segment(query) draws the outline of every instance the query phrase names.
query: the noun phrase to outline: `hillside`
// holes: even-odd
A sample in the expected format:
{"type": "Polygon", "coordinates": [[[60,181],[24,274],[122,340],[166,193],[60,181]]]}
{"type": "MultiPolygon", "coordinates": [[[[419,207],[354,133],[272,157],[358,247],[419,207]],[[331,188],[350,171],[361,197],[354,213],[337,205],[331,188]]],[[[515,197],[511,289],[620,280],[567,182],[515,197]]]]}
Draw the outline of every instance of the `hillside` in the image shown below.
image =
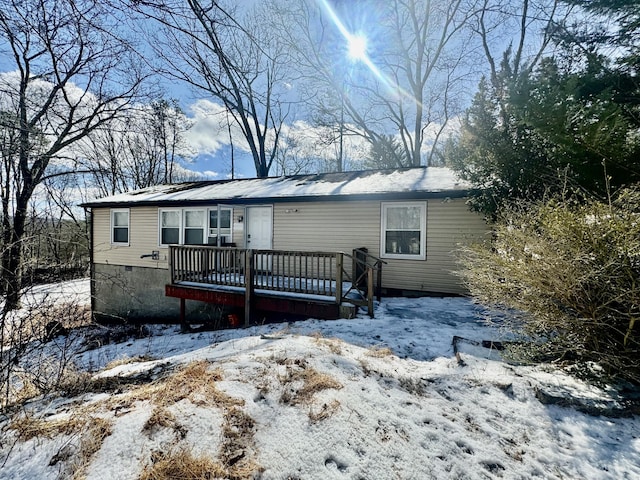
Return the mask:
{"type": "Polygon", "coordinates": [[[300,322],[257,326],[246,329],[183,334],[171,326],[150,327],[141,335],[120,337],[117,341],[99,346],[99,327],[72,338],[59,336],[48,347],[54,356],[63,342],[73,350],[78,371],[66,394],[34,399],[1,424],[0,461],[2,479],[85,478],[89,479],[236,478],[292,479],[565,478],[613,479],[640,478],[640,418],[613,418],[593,413],[621,414],[613,393],[589,386],[550,366],[515,366],[502,361],[496,352],[461,341],[459,360],[451,346],[453,335],[473,341],[502,339],[499,328],[486,326],[481,317],[487,315],[466,299],[418,299],[384,299],[373,320],[365,316],[352,320],[300,322]]]}

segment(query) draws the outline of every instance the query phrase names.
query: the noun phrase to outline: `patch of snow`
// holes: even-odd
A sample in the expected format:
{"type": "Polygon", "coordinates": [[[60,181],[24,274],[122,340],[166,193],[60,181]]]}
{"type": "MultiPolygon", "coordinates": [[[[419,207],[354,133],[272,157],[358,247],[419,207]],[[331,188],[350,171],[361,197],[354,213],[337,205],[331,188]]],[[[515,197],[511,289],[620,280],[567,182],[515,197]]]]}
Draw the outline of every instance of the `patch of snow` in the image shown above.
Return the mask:
{"type": "Polygon", "coordinates": [[[145,202],[165,202],[210,200],[214,203],[227,200],[250,199],[341,196],[392,193],[423,192],[429,193],[467,190],[471,188],[470,184],[459,179],[453,170],[445,167],[430,167],[371,172],[352,172],[301,176],[242,179],[227,181],[155,186],[132,192],[120,194],[92,201],[86,205],[99,206],[103,204],[123,204],[145,202]]]}
{"type": "MultiPolygon", "coordinates": [[[[243,403],[239,408],[254,421],[251,443],[263,479],[308,478],[336,479],[383,478],[422,479],[551,478],[628,479],[640,477],[640,418],[634,417],[621,419],[587,415],[575,409],[540,403],[535,393],[539,389],[597,400],[607,398],[607,393],[547,366],[521,366],[505,364],[494,351],[460,343],[463,366],[456,361],[451,344],[454,335],[475,341],[504,339],[501,331],[482,322],[485,312],[465,298],[386,298],[376,307],[376,317],[330,321],[312,320],[280,324],[258,325],[243,329],[182,334],[175,326],[153,326],[148,337],[79,353],[76,357],[78,365],[100,371],[109,361],[121,357],[150,356],[155,360],[125,364],[97,374],[103,377],[134,375],[204,359],[222,373],[215,387],[243,403]],[[286,379],[303,368],[327,375],[338,387],[322,389],[303,401],[291,401],[301,384],[286,379]]],[[[150,435],[142,429],[152,410],[148,402],[136,402],[127,410],[102,412],[113,421],[113,429],[87,469],[87,479],[137,478],[155,450],[166,451],[177,444],[189,447],[195,453],[217,458],[222,443],[223,407],[202,407],[183,400],[169,407],[186,434],[180,439],[171,430],[160,430],[150,435]]],[[[57,478],[60,466],[47,466],[66,439],[62,436],[12,443],[10,435],[0,444],[1,478],[57,478]]],[[[43,404],[34,401],[28,406],[38,413],[70,409],[71,403],[43,404]]],[[[101,393],[69,400],[95,408],[108,397],[101,393]]]]}

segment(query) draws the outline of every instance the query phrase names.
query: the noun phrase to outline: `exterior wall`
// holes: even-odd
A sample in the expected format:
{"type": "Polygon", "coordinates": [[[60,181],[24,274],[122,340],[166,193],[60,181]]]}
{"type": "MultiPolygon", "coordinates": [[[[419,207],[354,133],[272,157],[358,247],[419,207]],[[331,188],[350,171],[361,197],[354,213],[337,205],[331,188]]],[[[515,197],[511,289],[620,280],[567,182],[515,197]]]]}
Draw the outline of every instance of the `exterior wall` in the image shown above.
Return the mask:
{"type": "MultiPolygon", "coordinates": [[[[150,268],[103,264],[93,264],[93,291],[94,297],[93,312],[97,319],[104,321],[127,321],[134,320],[152,322],[179,322],[179,299],[165,296],[164,286],[169,283],[169,273],[167,269],[150,268]]],[[[186,303],[187,318],[191,321],[210,321],[218,319],[223,312],[220,306],[210,305],[202,302],[190,301],[186,303]]]]}
{"type": "MultiPolygon", "coordinates": [[[[168,266],[168,248],[158,246],[158,207],[132,207],[130,211],[129,246],[111,245],[110,208],[96,208],[92,209],[93,223],[93,310],[96,318],[106,321],[134,320],[149,321],[179,321],[179,299],[165,296],[164,286],[170,282],[168,266]],[[150,258],[139,258],[144,254],[149,254],[154,250],[159,251],[160,255],[157,261],[150,258]]],[[[186,303],[186,312],[190,321],[209,321],[218,317],[223,313],[219,306],[208,305],[202,302],[190,301],[186,303]]],[[[240,239],[239,248],[244,242],[243,224],[238,221],[240,216],[244,215],[244,209],[234,209],[233,240],[240,239]]]]}
{"type": "MultiPolygon", "coordinates": [[[[110,208],[93,208],[94,309],[96,313],[114,317],[149,319],[178,319],[179,299],[164,297],[164,286],[169,282],[167,248],[158,246],[158,207],[131,207],[130,212],[129,246],[116,246],[110,244],[110,208]],[[154,249],[160,252],[159,261],[139,257],[144,254],[150,254],[154,249]]],[[[381,227],[381,201],[311,202],[273,204],[273,249],[280,250],[317,251],[352,253],[353,248],[366,247],[372,255],[380,257],[381,227]]],[[[427,201],[426,248],[426,260],[400,259],[384,259],[388,263],[383,266],[383,288],[408,291],[462,294],[466,293],[453,272],[456,268],[454,251],[459,243],[483,239],[489,228],[480,216],[469,211],[463,199],[432,199],[427,201]]],[[[234,208],[233,241],[241,249],[244,245],[244,223],[239,220],[245,213],[244,208],[234,208]]],[[[187,305],[190,317],[210,318],[212,306],[190,301],[187,305]]]]}
{"type": "MultiPolygon", "coordinates": [[[[360,201],[356,202],[292,203],[274,206],[274,250],[342,251],[350,254],[354,248],[366,247],[372,255],[380,257],[381,221],[381,202],[360,201]]],[[[388,263],[383,266],[383,288],[424,292],[466,294],[453,272],[456,268],[455,251],[459,243],[483,239],[488,228],[481,216],[469,211],[463,199],[433,199],[427,201],[427,228],[426,260],[400,259],[384,259],[388,263]]]]}
{"type": "MultiPolygon", "coordinates": [[[[93,263],[98,264],[123,265],[153,268],[168,269],[168,248],[159,246],[158,217],[158,207],[131,207],[130,212],[130,237],[128,246],[116,245],[111,244],[110,208],[94,208],[92,212],[93,218],[93,263]],[[149,254],[154,250],[159,251],[160,255],[157,261],[150,258],[139,258],[145,254],[149,254]]],[[[244,236],[243,223],[239,221],[239,217],[244,215],[244,208],[235,208],[234,215],[232,239],[240,249],[244,244],[244,236]]]]}

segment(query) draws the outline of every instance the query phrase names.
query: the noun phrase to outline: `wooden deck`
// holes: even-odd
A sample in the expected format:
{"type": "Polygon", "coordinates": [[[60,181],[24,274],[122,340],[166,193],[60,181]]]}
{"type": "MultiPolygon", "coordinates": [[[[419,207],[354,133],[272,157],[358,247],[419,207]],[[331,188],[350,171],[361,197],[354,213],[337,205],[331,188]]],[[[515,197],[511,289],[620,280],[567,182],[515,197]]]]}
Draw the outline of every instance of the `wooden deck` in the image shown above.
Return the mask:
{"type": "Polygon", "coordinates": [[[253,314],[258,311],[287,312],[296,315],[328,319],[347,318],[354,316],[358,307],[365,307],[372,318],[374,295],[380,300],[382,261],[361,250],[354,250],[353,255],[344,253],[255,250],[208,246],[171,246],[169,251],[171,283],[165,286],[165,295],[180,299],[180,321],[185,324],[185,300],[194,300],[244,309],[244,324],[249,326],[253,314]]]}

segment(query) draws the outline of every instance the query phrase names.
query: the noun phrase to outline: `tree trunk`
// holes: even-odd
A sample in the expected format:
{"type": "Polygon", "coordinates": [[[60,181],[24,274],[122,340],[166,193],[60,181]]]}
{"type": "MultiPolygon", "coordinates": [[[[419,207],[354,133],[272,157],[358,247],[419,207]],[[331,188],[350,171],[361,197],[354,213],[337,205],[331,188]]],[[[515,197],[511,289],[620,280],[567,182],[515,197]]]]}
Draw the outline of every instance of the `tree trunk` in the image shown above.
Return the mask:
{"type": "Polygon", "coordinates": [[[23,206],[18,206],[14,218],[13,226],[9,236],[10,240],[2,252],[2,262],[3,268],[2,281],[6,296],[5,301],[5,311],[10,311],[19,308],[20,304],[20,292],[22,288],[22,265],[23,261],[22,248],[22,242],[24,237],[26,218],[26,208],[23,206]]]}

